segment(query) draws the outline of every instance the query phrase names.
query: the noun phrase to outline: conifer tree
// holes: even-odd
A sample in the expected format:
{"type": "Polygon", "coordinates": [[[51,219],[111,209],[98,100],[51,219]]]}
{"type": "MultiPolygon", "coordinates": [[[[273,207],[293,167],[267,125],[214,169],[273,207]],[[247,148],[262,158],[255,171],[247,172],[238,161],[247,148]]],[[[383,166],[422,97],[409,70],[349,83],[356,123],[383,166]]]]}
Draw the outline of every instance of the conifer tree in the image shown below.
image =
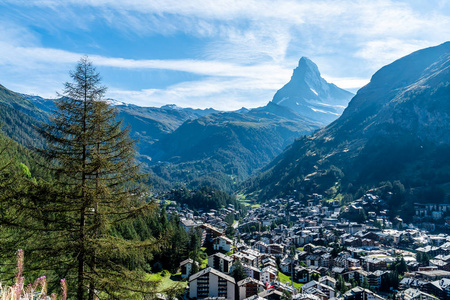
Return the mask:
{"type": "Polygon", "coordinates": [[[134,142],[129,138],[129,129],[122,129],[122,123],[118,121],[115,109],[107,104],[103,99],[106,88],[100,84],[101,78],[87,57],[83,57],[71,74],[72,82],[66,82],[62,96],[56,104],[56,109],[51,123],[44,126],[41,132],[48,142],[48,148],[40,151],[45,155],[57,176],[58,192],[51,201],[53,209],[58,217],[52,217],[52,225],[58,233],[58,244],[66,259],[64,263],[70,286],[76,286],[77,299],[93,299],[97,295],[124,298],[127,291],[151,293],[155,288],[143,280],[144,276],[138,272],[127,270],[121,263],[125,257],[142,256],[144,251],[155,245],[152,241],[140,242],[114,237],[110,234],[111,227],[118,223],[134,217],[152,208],[152,206],[144,203],[145,192],[139,182],[142,178],[135,160],[134,142]],[[66,239],[61,240],[64,234],[66,239]]]}

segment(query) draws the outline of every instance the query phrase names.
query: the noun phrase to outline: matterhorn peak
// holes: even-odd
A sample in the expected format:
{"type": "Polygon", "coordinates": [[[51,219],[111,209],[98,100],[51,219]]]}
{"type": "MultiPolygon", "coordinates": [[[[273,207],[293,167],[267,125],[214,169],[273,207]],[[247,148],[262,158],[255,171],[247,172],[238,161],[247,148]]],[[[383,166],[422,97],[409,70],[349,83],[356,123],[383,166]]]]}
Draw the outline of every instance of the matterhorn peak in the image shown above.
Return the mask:
{"type": "Polygon", "coordinates": [[[320,75],[319,69],[318,68],[316,64],[308,58],[304,56],[299,60],[298,66],[294,71],[298,69],[309,69],[309,70],[319,74],[320,75]]]}
{"type": "Polygon", "coordinates": [[[320,80],[321,77],[320,72],[316,64],[312,61],[306,57],[302,57],[299,61],[298,66],[294,69],[291,81],[304,81],[302,80],[311,81],[315,81],[320,80]]]}
{"type": "Polygon", "coordinates": [[[307,57],[301,57],[297,66],[294,70],[290,81],[274,95],[273,102],[279,105],[287,107],[293,110],[299,114],[325,125],[336,119],[342,112],[352,97],[352,93],[339,88],[333,84],[331,84],[321,77],[319,70],[316,64],[307,57]]]}

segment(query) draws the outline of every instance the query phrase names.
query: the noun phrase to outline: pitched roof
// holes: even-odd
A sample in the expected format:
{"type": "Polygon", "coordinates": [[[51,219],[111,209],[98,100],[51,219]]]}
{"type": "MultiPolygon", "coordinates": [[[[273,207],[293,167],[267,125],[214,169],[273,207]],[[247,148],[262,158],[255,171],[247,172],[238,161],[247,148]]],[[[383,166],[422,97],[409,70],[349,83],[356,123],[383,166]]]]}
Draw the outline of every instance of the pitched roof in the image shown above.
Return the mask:
{"type": "Polygon", "coordinates": [[[190,258],[189,258],[185,260],[180,263],[180,267],[186,264],[191,263],[191,265],[194,261],[190,258]]]}
{"type": "Polygon", "coordinates": [[[190,282],[206,274],[211,273],[215,275],[233,283],[234,284],[235,284],[235,280],[234,278],[223,273],[219,271],[212,268],[213,267],[209,267],[197,273],[190,276],[189,278],[189,282],[190,282]]]}
{"type": "Polygon", "coordinates": [[[230,262],[234,260],[231,257],[219,252],[216,253],[209,256],[210,257],[216,256],[224,260],[230,261],[230,262]]]}
{"type": "Polygon", "coordinates": [[[384,299],[384,298],[373,292],[369,290],[358,286],[358,287],[353,288],[345,293],[344,294],[344,299],[362,293],[368,294],[372,296],[374,298],[380,299],[384,299]]]}
{"type": "Polygon", "coordinates": [[[401,293],[402,299],[408,300],[411,299],[440,299],[436,297],[427,293],[421,291],[417,289],[411,288],[410,288],[402,292],[401,293]]]}
{"type": "Polygon", "coordinates": [[[253,283],[255,283],[264,287],[265,285],[260,281],[251,277],[248,277],[238,282],[237,283],[238,287],[239,286],[252,282],[253,283]]]}

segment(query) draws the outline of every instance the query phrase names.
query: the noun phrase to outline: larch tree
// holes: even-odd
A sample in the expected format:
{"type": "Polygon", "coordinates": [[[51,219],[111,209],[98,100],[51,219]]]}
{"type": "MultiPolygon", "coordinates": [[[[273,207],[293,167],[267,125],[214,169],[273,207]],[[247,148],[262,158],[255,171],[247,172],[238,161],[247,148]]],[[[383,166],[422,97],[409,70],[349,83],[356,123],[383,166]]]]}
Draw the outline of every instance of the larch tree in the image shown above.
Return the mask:
{"type": "Polygon", "coordinates": [[[42,128],[41,132],[47,141],[49,147],[41,151],[49,161],[49,166],[56,175],[56,184],[59,188],[52,202],[53,211],[47,211],[52,217],[51,224],[58,233],[54,243],[64,254],[65,260],[62,264],[66,269],[69,287],[76,286],[76,296],[78,300],[109,297],[114,298],[132,297],[133,293],[152,294],[155,290],[155,283],[149,283],[142,272],[128,270],[121,261],[134,256],[137,261],[146,256],[145,252],[155,246],[155,241],[130,241],[111,235],[111,227],[153,209],[152,204],[146,204],[144,200],[146,193],[139,182],[142,178],[135,160],[134,142],[129,138],[129,129],[123,129],[115,110],[103,99],[106,89],[101,83],[101,78],[87,57],[83,57],[71,74],[72,82],[67,82],[61,97],[56,103],[56,109],[51,122],[42,128]]]}

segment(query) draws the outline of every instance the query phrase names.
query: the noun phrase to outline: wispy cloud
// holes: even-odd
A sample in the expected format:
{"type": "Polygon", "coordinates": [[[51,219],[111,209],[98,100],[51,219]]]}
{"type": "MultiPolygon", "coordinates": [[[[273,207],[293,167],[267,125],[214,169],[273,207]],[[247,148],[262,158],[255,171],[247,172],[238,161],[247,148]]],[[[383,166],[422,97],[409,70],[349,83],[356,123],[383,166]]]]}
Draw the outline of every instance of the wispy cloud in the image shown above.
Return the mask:
{"type": "Polygon", "coordinates": [[[111,97],[120,100],[133,99],[135,104],[146,106],[151,98],[155,106],[159,106],[170,103],[176,104],[182,107],[207,108],[212,107],[221,110],[234,110],[243,107],[250,108],[267,104],[273,95],[273,91],[279,87],[277,84],[262,86],[261,82],[245,78],[228,78],[220,80],[214,79],[207,79],[189,83],[185,82],[168,87],[164,89],[146,89],[138,91],[112,90],[110,92],[111,97]]]}
{"type": "Polygon", "coordinates": [[[385,64],[415,50],[444,42],[450,35],[450,6],[444,1],[404,1],[382,0],[373,1],[355,0],[321,0],[317,1],[289,0],[272,1],[266,0],[220,0],[212,1],[190,0],[181,1],[175,0],[156,1],[140,0],[30,0],[26,1],[4,0],[0,6],[15,6],[17,14],[7,14],[0,23],[0,62],[5,74],[2,78],[23,79],[19,86],[26,86],[25,79],[29,80],[29,89],[40,93],[38,86],[48,84],[40,90],[53,90],[54,86],[83,54],[89,54],[97,65],[117,71],[150,72],[154,70],[178,71],[198,75],[199,79],[149,89],[144,86],[136,90],[111,86],[110,95],[124,96],[132,101],[152,105],[174,102],[186,106],[212,106],[227,103],[231,106],[254,106],[269,101],[274,91],[288,81],[297,60],[304,55],[317,62],[325,78],[341,87],[353,90],[367,83],[372,73],[385,64]],[[174,38],[178,35],[193,37],[201,41],[196,47],[194,56],[180,58],[132,57],[123,54],[113,55],[106,53],[100,43],[94,52],[82,47],[46,46],[39,34],[32,27],[58,35],[74,33],[78,35],[89,35],[98,27],[106,27],[125,40],[144,40],[156,37],[174,38]],[[25,16],[20,8],[28,8],[34,12],[25,16]]]}
{"type": "MultiPolygon", "coordinates": [[[[119,58],[107,57],[96,55],[91,55],[90,59],[98,66],[128,69],[158,69],[187,72],[202,75],[230,77],[245,77],[278,81],[281,79],[285,79],[286,75],[290,70],[274,64],[242,65],[218,61],[209,60],[196,60],[192,59],[180,60],[142,60],[119,58]]],[[[4,43],[0,43],[0,54],[4,59],[0,61],[0,65],[12,65],[25,67],[27,66],[31,67],[37,64],[73,64],[77,62],[83,54],[56,49],[33,47],[28,47],[12,46],[4,43]]]]}
{"type": "MultiPolygon", "coordinates": [[[[159,89],[143,89],[139,91],[122,91],[112,88],[108,93],[108,97],[118,97],[126,102],[132,102],[143,106],[156,105],[162,105],[168,102],[186,106],[205,107],[213,106],[222,109],[235,109],[243,106],[252,107],[269,101],[272,93],[288,80],[292,70],[273,64],[242,65],[210,60],[139,60],[107,57],[92,55],[91,58],[96,66],[101,67],[134,70],[148,70],[157,69],[184,72],[207,76],[206,80],[184,82],[159,89]]],[[[43,77],[54,74],[48,78],[53,78],[57,74],[63,78],[67,77],[67,70],[81,58],[82,54],[55,49],[32,47],[23,47],[7,45],[0,43],[0,54],[4,59],[0,61],[0,66],[11,67],[22,70],[27,69],[40,69],[43,77]]],[[[38,81],[34,79],[27,90],[23,84],[15,84],[14,87],[21,87],[23,92],[28,92],[54,98],[55,92],[61,86],[61,82],[51,79],[45,83],[41,77],[38,81]],[[39,83],[43,86],[52,85],[51,91],[43,91],[37,87],[39,83]]]]}
{"type": "Polygon", "coordinates": [[[376,40],[365,43],[361,45],[359,50],[355,54],[356,57],[360,57],[367,60],[371,60],[375,64],[384,65],[393,61],[410,53],[425,47],[430,46],[428,41],[420,40],[413,40],[406,42],[398,39],[390,38],[391,39],[376,40]]]}

